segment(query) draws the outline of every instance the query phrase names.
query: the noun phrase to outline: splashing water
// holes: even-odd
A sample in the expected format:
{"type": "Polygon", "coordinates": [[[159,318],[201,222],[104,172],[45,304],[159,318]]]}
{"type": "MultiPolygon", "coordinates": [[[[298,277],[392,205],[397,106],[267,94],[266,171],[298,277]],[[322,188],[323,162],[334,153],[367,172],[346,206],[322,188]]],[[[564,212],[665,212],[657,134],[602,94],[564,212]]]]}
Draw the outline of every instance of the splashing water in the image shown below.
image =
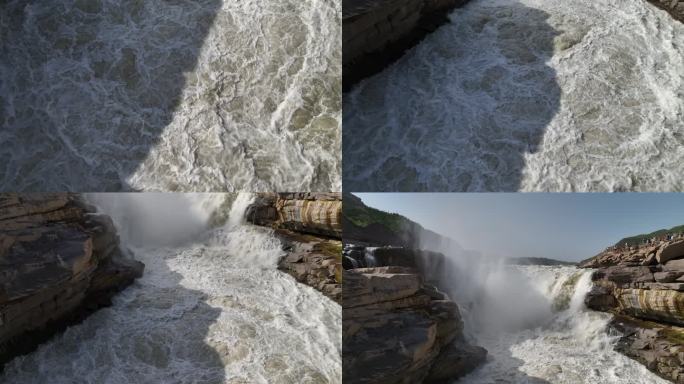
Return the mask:
{"type": "Polygon", "coordinates": [[[340,190],[341,48],[341,8],[339,0],[279,0],[275,1],[63,0],[41,1],[7,0],[0,8],[0,157],[0,184],[14,191],[119,191],[123,190],[172,191],[300,190],[325,191],[340,190]]]}
{"type": "MultiPolygon", "coordinates": [[[[516,282],[510,276],[516,276],[526,283],[513,289],[514,295],[510,297],[497,286],[489,284],[485,289],[489,294],[469,309],[468,303],[460,303],[465,323],[466,331],[476,344],[481,345],[489,351],[488,362],[458,382],[475,384],[522,383],[544,384],[553,383],[568,384],[597,383],[662,384],[668,383],[649,371],[642,365],[613,350],[612,344],[614,340],[606,333],[606,326],[610,319],[609,314],[587,310],[584,306],[583,300],[591,285],[591,271],[568,267],[528,266],[510,266],[503,269],[509,281],[516,282]],[[498,294],[504,296],[502,300],[491,299],[498,294]]],[[[497,274],[494,279],[503,279],[503,275],[497,274]]]]}
{"type": "MultiPolygon", "coordinates": [[[[158,236],[134,237],[127,245],[133,249],[135,257],[146,264],[144,276],[115,298],[113,306],[101,310],[40,347],[36,352],[13,360],[6,366],[0,382],[35,384],[72,384],[76,378],[81,383],[115,384],[155,382],[174,383],[341,383],[341,307],[313,289],[298,283],[291,277],[276,270],[277,259],[282,255],[281,245],[270,229],[241,224],[210,229],[206,221],[212,213],[201,208],[219,206],[227,196],[210,194],[192,196],[174,195],[143,197],[149,194],[89,195],[104,212],[111,213],[120,231],[123,225],[138,233],[143,232],[139,226],[166,225],[166,216],[154,221],[141,221],[136,218],[140,207],[148,206],[145,217],[174,208],[178,220],[186,215],[187,228],[202,228],[196,236],[183,242],[160,242],[158,236]],[[158,240],[154,247],[147,246],[142,242],[149,239],[158,240]],[[204,212],[195,220],[189,220],[199,211],[204,212]]],[[[230,222],[239,223],[245,212],[235,209],[231,213],[230,222]]],[[[251,196],[239,195],[233,201],[247,201],[251,196]]]]}
{"type": "Polygon", "coordinates": [[[684,25],[645,1],[597,0],[476,0],[453,12],[450,23],[441,27],[384,72],[361,83],[344,97],[344,187],[356,191],[502,191],[647,191],[684,190],[684,134],[684,25]]]}

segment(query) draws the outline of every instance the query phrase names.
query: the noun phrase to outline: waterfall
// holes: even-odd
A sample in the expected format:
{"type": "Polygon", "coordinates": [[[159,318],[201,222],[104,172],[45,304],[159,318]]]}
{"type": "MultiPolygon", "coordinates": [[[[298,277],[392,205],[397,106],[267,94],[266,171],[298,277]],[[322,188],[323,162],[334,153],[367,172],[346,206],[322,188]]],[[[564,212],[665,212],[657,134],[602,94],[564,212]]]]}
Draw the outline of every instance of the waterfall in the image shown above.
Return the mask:
{"type": "Polygon", "coordinates": [[[292,277],[276,269],[277,260],[283,254],[282,245],[271,229],[244,223],[244,213],[252,198],[251,194],[94,194],[87,197],[100,211],[111,215],[126,245],[132,249],[133,256],[146,264],[144,276],[116,297],[111,307],[103,309],[44,344],[35,352],[12,360],[0,376],[0,382],[35,384],[72,384],[75,377],[81,383],[114,384],[153,382],[183,383],[190,382],[234,383],[341,382],[341,307],[314,289],[296,282],[292,277]],[[212,226],[211,220],[220,210],[231,211],[225,225],[212,226]]]}
{"type": "Polygon", "coordinates": [[[506,266],[494,272],[481,291],[482,296],[474,299],[475,304],[471,306],[461,306],[468,335],[474,342],[487,348],[490,354],[487,363],[458,382],[467,384],[500,382],[515,383],[633,383],[666,383],[643,366],[613,350],[614,338],[607,333],[606,327],[611,317],[609,314],[588,310],[582,302],[591,285],[591,270],[580,270],[574,267],[540,266],[506,266]]]}

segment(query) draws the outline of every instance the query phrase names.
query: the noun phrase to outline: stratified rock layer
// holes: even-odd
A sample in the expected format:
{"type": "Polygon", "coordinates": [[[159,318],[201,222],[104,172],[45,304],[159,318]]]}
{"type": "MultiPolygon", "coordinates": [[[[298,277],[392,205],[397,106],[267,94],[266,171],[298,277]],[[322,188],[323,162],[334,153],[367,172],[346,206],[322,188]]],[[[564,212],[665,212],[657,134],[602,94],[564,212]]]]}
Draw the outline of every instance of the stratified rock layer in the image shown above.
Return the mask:
{"type": "Polygon", "coordinates": [[[598,268],[592,277],[595,284],[585,298],[586,305],[594,310],[608,311],[617,315],[612,326],[624,335],[618,346],[618,350],[640,362],[659,375],[677,383],[684,383],[684,350],[682,346],[684,339],[684,241],[682,237],[669,235],[664,239],[653,239],[647,243],[639,246],[610,247],[598,255],[581,263],[581,267],[598,268]]]}
{"type": "Polygon", "coordinates": [[[341,303],[342,289],[341,237],[342,229],[341,221],[342,197],[340,193],[261,193],[247,210],[246,214],[247,220],[253,224],[272,227],[283,242],[284,249],[287,253],[279,262],[279,268],[293,276],[300,282],[314,287],[333,300],[341,303]]]}
{"type": "Polygon", "coordinates": [[[30,195],[0,194],[0,366],[17,355],[29,352],[52,335],[66,326],[82,319],[94,310],[109,304],[112,296],[142,274],[143,267],[141,263],[123,257],[119,248],[119,240],[110,217],[95,214],[74,194],[34,194],[30,195]]]}
{"type": "MultiPolygon", "coordinates": [[[[419,260],[424,256],[419,252],[395,247],[381,248],[380,257],[375,263],[391,261],[414,266],[378,266],[370,268],[350,268],[344,270],[343,301],[343,376],[345,381],[357,383],[447,383],[470,372],[485,360],[487,351],[480,347],[469,345],[463,338],[463,324],[457,305],[435,287],[425,283],[419,260]]],[[[363,252],[362,247],[346,245],[345,255],[351,250],[363,252]]]]}

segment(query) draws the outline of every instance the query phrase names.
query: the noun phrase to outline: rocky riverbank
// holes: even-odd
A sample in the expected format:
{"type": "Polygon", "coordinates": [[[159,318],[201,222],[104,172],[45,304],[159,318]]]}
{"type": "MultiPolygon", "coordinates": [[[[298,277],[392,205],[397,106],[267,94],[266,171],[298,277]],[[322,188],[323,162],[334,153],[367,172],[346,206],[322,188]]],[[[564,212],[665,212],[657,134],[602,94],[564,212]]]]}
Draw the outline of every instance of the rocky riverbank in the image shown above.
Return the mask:
{"type": "Polygon", "coordinates": [[[610,312],[616,315],[611,326],[623,336],[616,347],[620,352],[642,363],[655,373],[676,383],[684,383],[684,238],[677,237],[666,239],[656,240],[637,246],[610,247],[596,256],[581,263],[580,268],[597,268],[592,277],[594,285],[584,301],[588,307],[596,310],[610,312]]]}
{"type": "Polygon", "coordinates": [[[125,257],[119,245],[119,239],[111,219],[107,215],[95,214],[95,209],[84,203],[80,196],[72,194],[0,194],[0,292],[0,370],[4,363],[19,355],[30,352],[53,335],[80,321],[99,308],[110,305],[114,294],[129,285],[143,273],[144,264],[125,257]]]}
{"type": "Polygon", "coordinates": [[[651,3],[659,7],[660,8],[665,10],[672,15],[672,17],[679,21],[684,22],[684,0],[647,0],[651,3]]]}
{"type": "Polygon", "coordinates": [[[463,323],[457,304],[437,288],[437,282],[427,281],[426,276],[430,276],[428,265],[438,269],[445,258],[439,253],[415,250],[402,247],[369,247],[358,245],[345,244],[344,256],[343,317],[343,374],[346,380],[359,383],[447,383],[470,372],[486,360],[487,351],[483,348],[467,344],[463,332],[463,323]]]}
{"type": "Polygon", "coordinates": [[[464,5],[469,0],[343,0],[343,87],[346,91],[357,82],[380,71],[401,57],[405,51],[415,45],[427,35],[449,20],[446,15],[455,8],[464,5]]]}
{"type": "Polygon", "coordinates": [[[338,303],[342,301],[342,270],[341,259],[342,247],[341,243],[342,227],[341,220],[342,198],[340,193],[261,193],[246,211],[247,221],[257,225],[272,227],[282,241],[286,255],[280,259],[278,266],[280,270],[288,273],[300,282],[313,287],[338,303]]]}

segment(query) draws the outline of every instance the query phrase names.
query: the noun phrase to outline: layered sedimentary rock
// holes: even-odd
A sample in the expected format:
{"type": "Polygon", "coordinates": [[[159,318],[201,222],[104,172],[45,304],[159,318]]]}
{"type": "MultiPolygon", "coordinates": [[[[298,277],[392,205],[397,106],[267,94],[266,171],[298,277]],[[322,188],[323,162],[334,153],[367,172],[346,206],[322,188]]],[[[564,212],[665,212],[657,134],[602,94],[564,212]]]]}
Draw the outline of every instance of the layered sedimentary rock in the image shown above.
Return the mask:
{"type": "Polygon", "coordinates": [[[684,349],[681,344],[684,339],[684,268],[684,238],[677,237],[664,240],[653,240],[646,244],[628,247],[611,247],[593,258],[583,261],[579,267],[597,268],[592,277],[594,284],[584,301],[588,307],[597,310],[608,311],[617,315],[612,326],[624,335],[618,348],[623,353],[643,363],[650,369],[664,377],[678,383],[684,383],[684,349]]]}
{"type": "Polygon", "coordinates": [[[68,325],[79,321],[96,309],[109,304],[113,295],[131,283],[142,274],[143,267],[141,263],[124,257],[119,247],[119,240],[111,219],[107,216],[97,214],[74,194],[37,194],[31,195],[1,194],[0,199],[0,365],[17,355],[29,352],[52,335],[68,325]]]}
{"type": "Polygon", "coordinates": [[[684,0],[647,0],[651,3],[667,11],[676,19],[684,23],[684,0]]]}
{"type": "Polygon", "coordinates": [[[447,21],[448,12],[455,8],[464,4],[469,0],[343,0],[343,76],[344,88],[347,89],[363,78],[378,72],[401,56],[405,50],[416,44],[426,35],[447,21]]]}
{"type": "Polygon", "coordinates": [[[462,320],[457,305],[433,285],[426,283],[424,276],[429,273],[423,269],[428,264],[440,265],[423,261],[427,257],[441,258],[441,254],[416,251],[395,247],[370,248],[377,256],[373,261],[375,267],[357,267],[368,264],[367,253],[363,246],[346,245],[343,296],[343,375],[346,381],[358,383],[447,383],[471,371],[485,360],[487,352],[483,348],[470,345],[464,340],[462,320]],[[381,265],[388,262],[399,265],[381,265]]]}
{"type": "Polygon", "coordinates": [[[341,220],[341,193],[264,193],[258,195],[254,203],[248,207],[246,214],[247,220],[257,225],[273,227],[283,242],[286,255],[279,260],[279,268],[295,277],[298,281],[313,287],[337,302],[341,302],[342,291],[341,236],[342,229],[341,220]]]}

